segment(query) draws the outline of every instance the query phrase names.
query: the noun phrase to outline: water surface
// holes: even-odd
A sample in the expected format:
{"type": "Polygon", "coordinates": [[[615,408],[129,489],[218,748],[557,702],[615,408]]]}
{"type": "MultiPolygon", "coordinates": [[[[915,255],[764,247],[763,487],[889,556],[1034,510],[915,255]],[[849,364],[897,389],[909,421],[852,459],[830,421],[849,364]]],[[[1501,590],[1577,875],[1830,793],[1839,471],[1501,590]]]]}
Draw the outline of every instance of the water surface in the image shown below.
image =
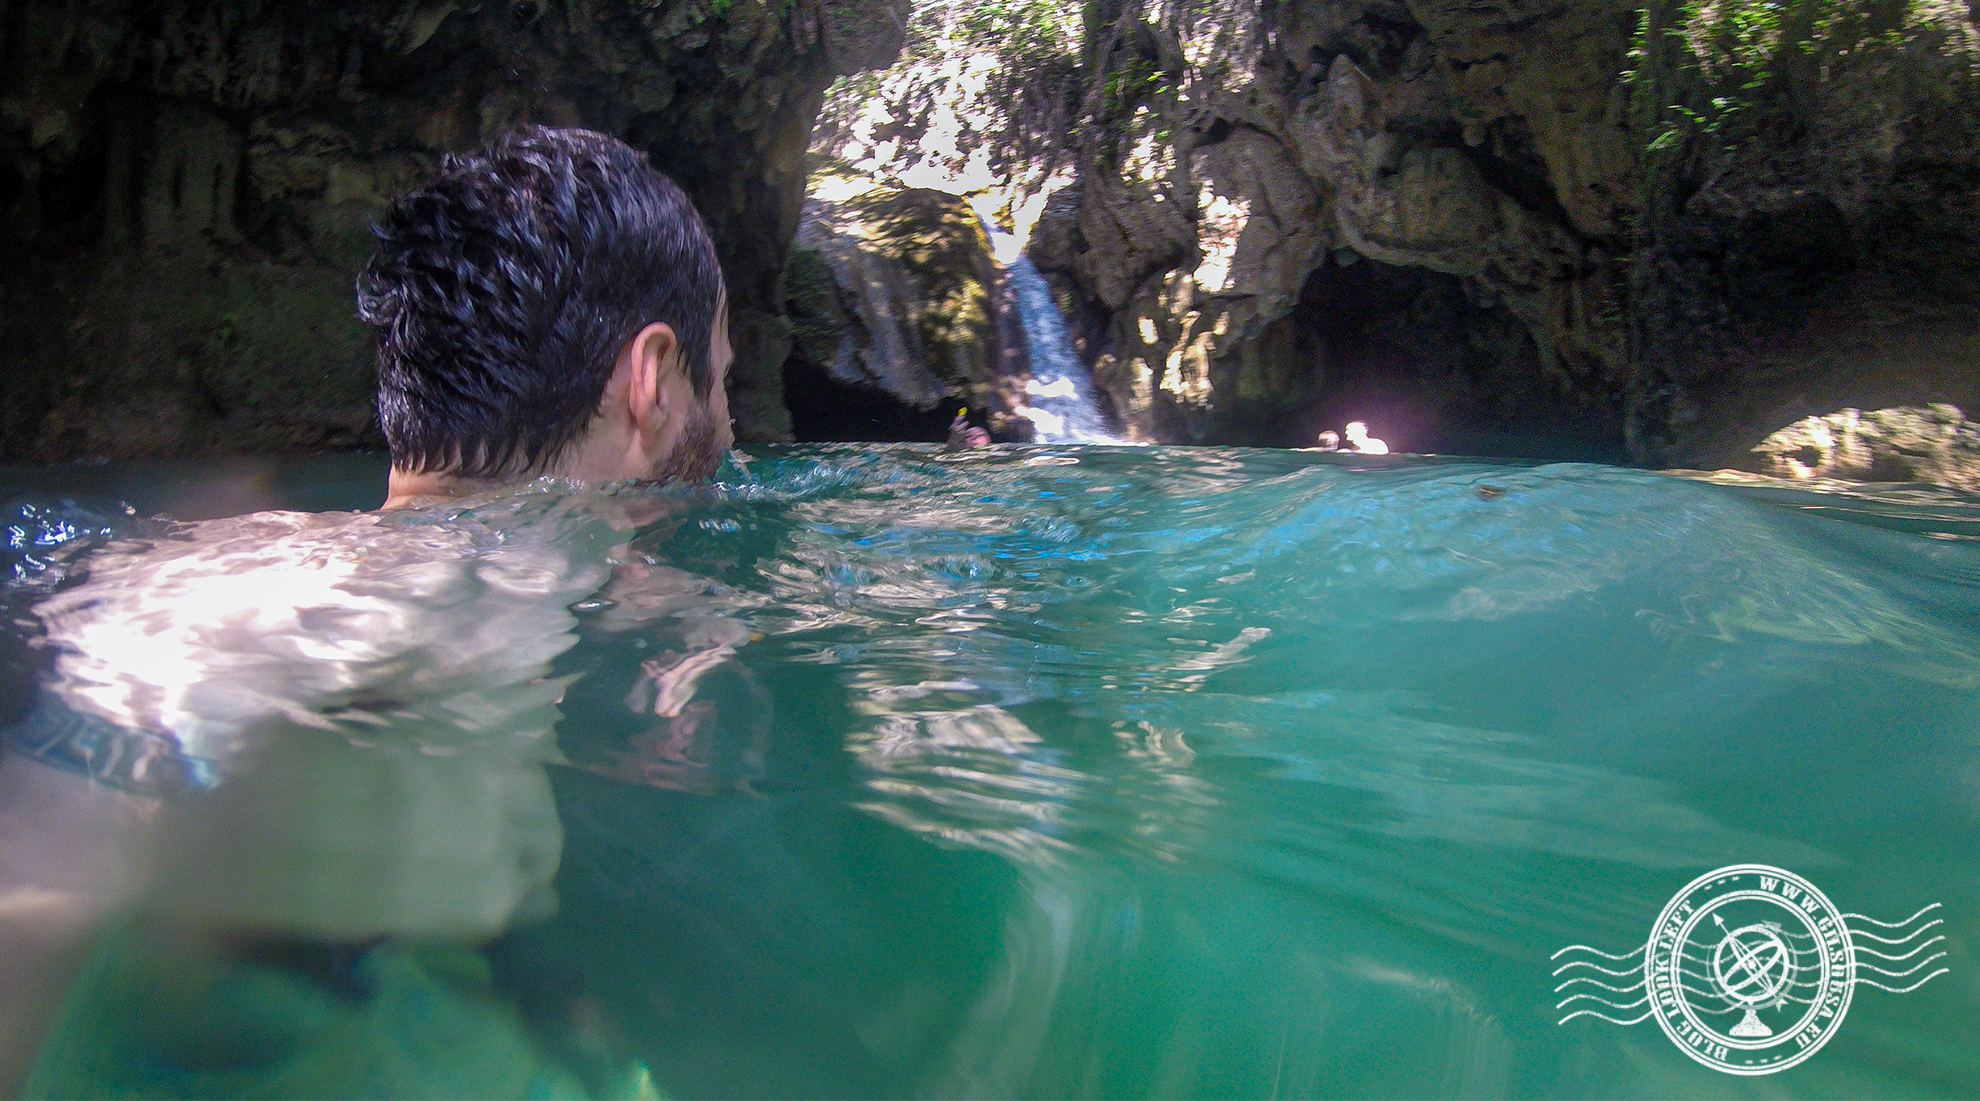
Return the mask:
{"type": "MultiPolygon", "coordinates": [[[[161,759],[190,761],[178,782],[264,809],[174,841],[179,890],[148,896],[189,922],[282,922],[320,939],[410,942],[421,928],[472,942],[531,1043],[597,1090],[608,1078],[582,1064],[640,1059],[661,1091],[683,1096],[1964,1096],[1980,1092],[1980,856],[1980,498],[1921,487],[1735,485],[1605,467],[1238,450],[1064,445],[948,452],[928,447],[757,447],[738,454],[713,488],[585,494],[542,485],[521,497],[389,518],[187,524],[147,518],[181,500],[248,500],[110,470],[32,472],[11,508],[12,713],[85,698],[113,728],[159,727],[161,759]],[[1736,863],[1778,864],[1815,881],[1842,909],[1894,922],[1939,901],[1947,973],[1905,995],[1861,988],[1834,1040],[1801,1066],[1764,1078],[1734,1078],[1694,1063],[1655,1027],[1563,1018],[1553,953],[1573,942],[1629,952],[1673,894],[1704,870],[1736,863]],[[389,756],[403,797],[361,844],[425,838],[460,881],[401,870],[379,880],[432,885],[391,906],[282,896],[285,879],[334,886],[357,877],[299,852],[260,868],[258,912],[232,896],[253,856],[196,889],[204,862],[277,831],[264,803],[319,775],[358,791],[389,756]],[[196,621],[194,602],[162,598],[164,575],[296,577],[348,557],[360,582],[322,582],[305,617],[289,584],[199,598],[289,614],[259,635],[151,634],[198,667],[172,685],[168,662],[105,657],[122,624],[196,621]],[[468,835],[517,838],[493,858],[523,870],[499,892],[461,869],[468,835]],[[424,813],[499,787],[482,818],[424,813]],[[291,726],[206,721],[214,700],[291,726]],[[254,539],[293,550],[241,571],[254,539]]],[[[247,507],[366,508],[378,499],[375,459],[265,471],[247,507]]],[[[289,833],[347,829],[332,807],[289,833]]]]}

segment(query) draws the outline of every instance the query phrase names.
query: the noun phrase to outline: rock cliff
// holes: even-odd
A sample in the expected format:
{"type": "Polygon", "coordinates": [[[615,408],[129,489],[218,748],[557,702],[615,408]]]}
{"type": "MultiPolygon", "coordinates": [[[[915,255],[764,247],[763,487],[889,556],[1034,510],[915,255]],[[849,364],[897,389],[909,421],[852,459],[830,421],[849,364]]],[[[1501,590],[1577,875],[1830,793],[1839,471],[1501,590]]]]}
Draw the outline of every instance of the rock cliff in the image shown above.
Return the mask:
{"type": "Polygon", "coordinates": [[[1097,0],[1087,6],[1074,186],[1053,195],[1031,238],[1031,256],[1057,278],[1099,382],[1143,439],[1285,445],[1360,418],[1404,449],[1519,452],[1695,465],[1750,461],[1751,445],[1788,421],[1842,407],[1980,399],[1980,88],[1973,9],[1957,4],[1882,5],[1846,0],[1654,4],[1647,10],[1604,0],[1230,0],[1184,5],[1157,0],[1097,0]]]}
{"type": "Polygon", "coordinates": [[[1001,383],[1021,372],[1022,346],[983,229],[967,201],[946,191],[888,186],[850,173],[815,174],[786,281],[787,309],[794,325],[793,351],[784,371],[796,436],[802,440],[940,439],[959,403],[987,410],[992,417],[1007,413],[1010,402],[1001,383]]]}
{"type": "Polygon", "coordinates": [[[930,435],[932,394],[998,407],[996,380],[1014,373],[994,281],[966,224],[924,235],[930,195],[896,187],[895,212],[817,205],[795,278],[785,265],[802,216],[806,147],[829,80],[911,56],[886,74],[842,82],[825,152],[855,143],[884,170],[999,178],[1019,223],[1044,204],[1030,238],[1106,399],[1135,439],[1293,445],[1359,418],[1400,449],[1538,454],[1691,466],[1757,463],[1752,447],[1775,428],[1842,408],[1980,404],[1980,31],[1968,0],[1308,0],[1003,0],[987,3],[887,0],[367,0],[323,9],[255,0],[0,0],[0,335],[10,398],[0,413],[0,460],[340,448],[371,443],[369,355],[348,303],[371,211],[438,158],[519,120],[588,125],[626,136],[689,188],[714,229],[730,281],[738,362],[731,393],[743,439],[790,438],[785,386],[826,380],[850,409],[872,393],[895,435],[930,435]]]}
{"type": "Polygon", "coordinates": [[[803,157],[824,89],[835,76],[889,63],[901,44],[907,0],[378,0],[325,6],[245,0],[0,0],[0,342],[8,393],[0,419],[0,461],[285,451],[372,443],[370,352],[352,315],[350,280],[369,249],[368,220],[389,195],[431,170],[441,152],[471,146],[521,121],[588,126],[627,138],[688,189],[713,229],[728,278],[737,361],[730,388],[742,438],[789,438],[779,370],[791,343],[781,283],[805,188],[803,157]]]}
{"type": "Polygon", "coordinates": [[[1930,483],[1980,491],[1980,425],[1966,420],[1959,408],[1944,403],[1923,407],[1900,407],[1866,412],[1853,407],[1825,416],[1805,418],[1769,435],[1753,450],[1766,458],[1765,473],[1788,479],[1833,478],[1879,482],[1930,483]]]}

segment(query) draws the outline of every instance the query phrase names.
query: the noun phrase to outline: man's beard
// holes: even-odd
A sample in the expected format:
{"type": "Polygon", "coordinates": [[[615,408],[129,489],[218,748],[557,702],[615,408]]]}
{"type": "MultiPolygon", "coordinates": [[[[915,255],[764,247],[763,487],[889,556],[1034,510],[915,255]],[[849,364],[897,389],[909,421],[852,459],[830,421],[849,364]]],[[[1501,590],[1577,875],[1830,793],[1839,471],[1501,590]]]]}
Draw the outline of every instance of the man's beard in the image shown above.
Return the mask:
{"type": "Polygon", "coordinates": [[[679,481],[698,482],[710,480],[717,469],[729,445],[724,425],[720,424],[709,405],[696,403],[674,448],[656,464],[648,477],[663,482],[679,481]]]}

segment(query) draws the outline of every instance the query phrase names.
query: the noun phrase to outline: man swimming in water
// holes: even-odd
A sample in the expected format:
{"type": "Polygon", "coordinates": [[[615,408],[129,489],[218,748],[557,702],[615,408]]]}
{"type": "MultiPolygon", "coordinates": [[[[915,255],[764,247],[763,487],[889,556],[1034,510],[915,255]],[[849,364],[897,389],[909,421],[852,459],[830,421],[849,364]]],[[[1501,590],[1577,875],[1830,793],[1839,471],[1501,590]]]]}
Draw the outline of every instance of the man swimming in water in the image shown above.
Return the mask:
{"type": "MultiPolygon", "coordinates": [[[[543,765],[557,756],[552,732],[565,678],[552,678],[550,662],[576,640],[570,606],[610,584],[620,616],[677,617],[693,654],[734,646],[747,631],[697,605],[700,587],[622,558],[628,531],[661,507],[649,496],[586,491],[581,484],[708,479],[733,441],[723,380],[731,359],[721,272],[707,231],[685,195],[624,142],[591,131],[530,128],[444,161],[435,178],[396,199],[378,222],[379,249],[358,281],[358,313],[378,339],[379,417],[393,457],[383,512],[348,514],[267,513],[193,526],[155,543],[110,547],[89,561],[89,579],[37,607],[56,658],[42,705],[11,740],[30,755],[125,790],[155,808],[138,849],[152,872],[131,903],[139,917],[97,948],[27,1086],[48,1094],[375,1094],[444,1091],[474,1093],[569,1093],[563,1070],[540,1059],[444,946],[478,944],[545,905],[562,838],[543,765]],[[406,997],[481,1043],[465,1063],[380,1064],[406,997]],[[305,999],[297,974],[330,983],[305,999]],[[250,990],[247,1002],[198,991],[250,990]]],[[[640,1082],[593,1078],[589,1092],[643,1092],[640,1082]]],[[[672,698],[693,691],[679,670],[658,669],[672,698]]]]}
{"type": "Polygon", "coordinates": [[[993,442],[988,430],[968,424],[966,409],[961,409],[949,426],[946,445],[951,448],[968,448],[988,446],[993,442]]]}
{"type": "Polygon", "coordinates": [[[387,508],[426,498],[457,496],[550,474],[580,481],[706,479],[733,441],[724,382],[731,359],[722,276],[706,228],[685,195],[624,142],[586,130],[529,129],[506,135],[481,153],[448,157],[437,178],[397,198],[378,225],[379,250],[359,280],[359,314],[378,338],[379,418],[394,457],[387,508]]]}

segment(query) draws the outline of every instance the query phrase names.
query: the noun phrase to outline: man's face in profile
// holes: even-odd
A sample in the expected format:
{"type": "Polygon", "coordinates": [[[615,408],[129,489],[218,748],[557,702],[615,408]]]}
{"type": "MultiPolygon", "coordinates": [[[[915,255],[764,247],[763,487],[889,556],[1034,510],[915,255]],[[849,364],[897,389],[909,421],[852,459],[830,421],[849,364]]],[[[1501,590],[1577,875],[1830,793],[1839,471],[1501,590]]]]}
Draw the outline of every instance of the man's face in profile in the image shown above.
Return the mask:
{"type": "Polygon", "coordinates": [[[726,379],[733,358],[728,329],[728,307],[725,299],[718,308],[709,343],[710,366],[713,379],[705,400],[693,400],[690,412],[674,445],[659,457],[648,477],[657,481],[705,481],[711,478],[734,440],[726,392],[726,379]]]}

